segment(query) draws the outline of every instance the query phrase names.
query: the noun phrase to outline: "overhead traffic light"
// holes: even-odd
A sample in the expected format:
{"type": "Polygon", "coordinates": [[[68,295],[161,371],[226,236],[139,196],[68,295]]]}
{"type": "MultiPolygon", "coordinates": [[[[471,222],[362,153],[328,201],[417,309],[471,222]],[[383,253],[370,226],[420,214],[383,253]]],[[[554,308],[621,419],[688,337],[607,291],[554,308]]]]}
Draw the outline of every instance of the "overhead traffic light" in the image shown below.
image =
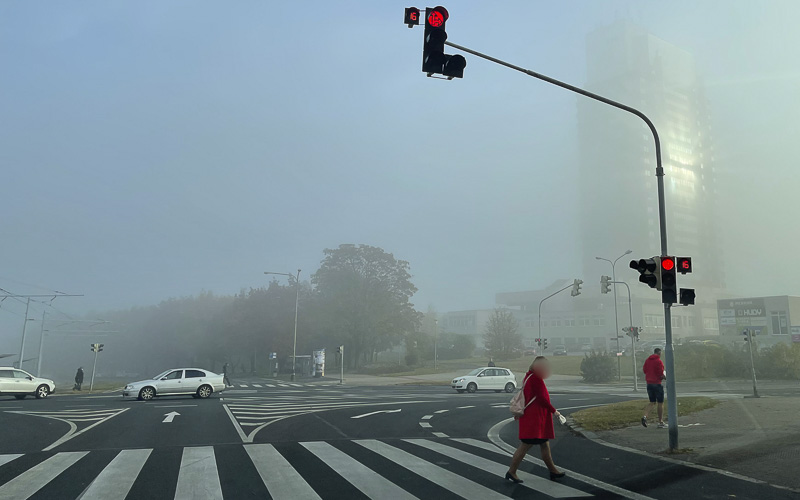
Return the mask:
{"type": "Polygon", "coordinates": [[[610,287],[611,277],[607,276],[602,276],[601,279],[601,292],[602,294],[606,294],[610,292],[610,287]]]}
{"type": "Polygon", "coordinates": [[[548,341],[545,337],[545,339],[543,339],[543,350],[547,350],[548,346],[548,341]]]}
{"type": "Polygon", "coordinates": [[[90,348],[91,352],[99,352],[103,351],[103,348],[104,344],[96,343],[92,343],[94,344],[90,344],[90,348]]]}
{"type": "MultiPolygon", "coordinates": [[[[445,25],[449,15],[448,11],[441,5],[434,8],[426,8],[422,71],[429,76],[440,74],[450,79],[463,77],[463,71],[466,65],[466,59],[460,55],[444,55],[444,48],[447,37],[445,25]]],[[[406,16],[413,15],[413,12],[409,13],[406,8],[406,16]]]]}
{"type": "Polygon", "coordinates": [[[583,283],[583,281],[579,279],[575,279],[572,286],[571,295],[572,296],[574,297],[580,295],[581,291],[581,286],[583,283]]]}
{"type": "Polygon", "coordinates": [[[676,264],[675,257],[667,256],[661,258],[660,265],[661,271],[662,303],[671,304],[678,302],[678,295],[676,274],[676,264]]]}
{"type": "Polygon", "coordinates": [[[638,271],[640,274],[639,281],[646,284],[651,288],[655,288],[657,290],[662,290],[662,274],[661,257],[656,256],[648,259],[631,260],[629,266],[631,268],[638,271]]]}
{"type": "Polygon", "coordinates": [[[419,25],[420,14],[420,10],[414,6],[410,8],[405,8],[404,24],[406,24],[409,28],[413,28],[414,26],[419,25]]]}

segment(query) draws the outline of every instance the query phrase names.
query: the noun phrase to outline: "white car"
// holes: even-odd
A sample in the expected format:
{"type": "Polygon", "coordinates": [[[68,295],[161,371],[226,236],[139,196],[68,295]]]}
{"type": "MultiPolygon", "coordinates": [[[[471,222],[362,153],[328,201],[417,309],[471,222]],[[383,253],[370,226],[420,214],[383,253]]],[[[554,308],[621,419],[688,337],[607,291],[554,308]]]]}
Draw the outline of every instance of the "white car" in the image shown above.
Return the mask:
{"type": "Polygon", "coordinates": [[[479,390],[493,390],[496,392],[504,391],[510,393],[514,391],[517,384],[515,376],[510,369],[495,367],[488,367],[474,369],[466,375],[453,379],[451,387],[459,393],[468,392],[473,393],[479,390]]]}
{"type": "Polygon", "coordinates": [[[50,394],[55,392],[55,384],[52,380],[36,377],[23,370],[10,367],[0,367],[0,395],[13,395],[18,399],[23,399],[27,396],[32,395],[39,399],[45,398],[50,394]]]}
{"type": "Polygon", "coordinates": [[[123,398],[135,397],[140,400],[148,401],[158,396],[175,395],[190,395],[196,398],[208,398],[213,392],[222,392],[226,387],[223,381],[223,375],[213,373],[207,370],[196,368],[181,368],[167,370],[151,379],[131,383],[126,385],[123,390],[123,398]]]}

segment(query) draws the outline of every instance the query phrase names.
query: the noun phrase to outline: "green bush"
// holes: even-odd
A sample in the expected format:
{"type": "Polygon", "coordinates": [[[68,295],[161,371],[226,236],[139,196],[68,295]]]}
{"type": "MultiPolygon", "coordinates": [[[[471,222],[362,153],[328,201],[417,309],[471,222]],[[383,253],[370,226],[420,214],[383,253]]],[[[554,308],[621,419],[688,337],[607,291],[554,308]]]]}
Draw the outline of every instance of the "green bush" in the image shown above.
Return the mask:
{"type": "Polygon", "coordinates": [[[593,351],[586,354],[584,358],[581,362],[580,370],[584,381],[589,382],[607,382],[612,380],[617,377],[617,364],[615,361],[615,357],[605,352],[599,353],[593,351]]]}
{"type": "MultiPolygon", "coordinates": [[[[710,345],[689,344],[675,346],[675,368],[676,376],[681,380],[712,378],[749,378],[751,373],[749,345],[733,347],[710,345]]],[[[764,348],[754,352],[754,360],[757,376],[769,379],[800,380],[800,344],[789,344],[781,343],[768,348],[764,348]]]]}

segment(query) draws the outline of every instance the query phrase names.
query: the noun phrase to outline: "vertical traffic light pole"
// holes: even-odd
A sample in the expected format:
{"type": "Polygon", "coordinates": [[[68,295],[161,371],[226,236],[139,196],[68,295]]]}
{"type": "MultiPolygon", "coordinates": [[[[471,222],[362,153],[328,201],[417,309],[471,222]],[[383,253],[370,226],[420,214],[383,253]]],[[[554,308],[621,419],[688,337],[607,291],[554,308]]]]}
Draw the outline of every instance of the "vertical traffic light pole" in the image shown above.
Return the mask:
{"type": "Polygon", "coordinates": [[[625,285],[629,296],[629,316],[630,320],[629,327],[630,325],[629,332],[631,337],[633,370],[634,384],[634,392],[638,391],[638,374],[636,358],[635,338],[632,314],[632,308],[631,291],[629,285],[623,281],[611,281],[610,283],[625,285]]]}
{"type": "Polygon", "coordinates": [[[92,375],[90,385],[90,392],[92,392],[95,375],[97,358],[99,350],[97,343],[92,345],[92,349],[94,352],[94,360],[93,364],[92,375]]]}
{"type": "MultiPolygon", "coordinates": [[[[614,107],[635,115],[645,122],[652,134],[654,139],[656,159],[656,171],[658,196],[661,249],[661,256],[668,256],[664,186],[660,139],[653,123],[646,115],[637,109],[569,84],[524,68],[509,63],[445,40],[446,45],[509,68],[554,85],[614,107]]],[[[669,448],[674,450],[678,448],[677,408],[671,326],[671,304],[664,303],[665,325],[665,344],[668,408],[669,442],[669,448]]]]}
{"type": "Polygon", "coordinates": [[[752,331],[748,328],[745,332],[749,346],[749,351],[751,363],[751,371],[753,387],[753,397],[758,398],[760,397],[757,390],[757,381],[755,368],[754,364],[753,343],[753,338],[752,331]]]}

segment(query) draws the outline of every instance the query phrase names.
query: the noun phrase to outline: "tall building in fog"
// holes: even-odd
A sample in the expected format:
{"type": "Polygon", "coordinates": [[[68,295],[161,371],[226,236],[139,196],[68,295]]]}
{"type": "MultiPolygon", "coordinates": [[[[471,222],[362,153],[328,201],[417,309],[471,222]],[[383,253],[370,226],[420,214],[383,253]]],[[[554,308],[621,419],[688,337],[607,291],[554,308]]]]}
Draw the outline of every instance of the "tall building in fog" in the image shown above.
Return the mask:
{"type": "MultiPolygon", "coordinates": [[[[642,110],[654,122],[661,139],[666,193],[669,253],[694,257],[694,275],[679,280],[681,286],[698,288],[698,300],[703,292],[706,300],[724,288],[722,250],[718,240],[714,151],[708,104],[691,54],[626,21],[619,21],[588,34],[587,40],[587,89],[642,110]]],[[[581,210],[584,272],[587,277],[609,274],[608,264],[596,260],[595,255],[614,259],[629,247],[637,258],[660,254],[660,246],[654,145],[651,133],[640,119],[630,114],[587,99],[579,99],[578,106],[581,210]]],[[[617,264],[617,277],[631,278],[627,256],[617,264]]],[[[636,285],[634,293],[641,295],[645,292],[636,285]]]]}

